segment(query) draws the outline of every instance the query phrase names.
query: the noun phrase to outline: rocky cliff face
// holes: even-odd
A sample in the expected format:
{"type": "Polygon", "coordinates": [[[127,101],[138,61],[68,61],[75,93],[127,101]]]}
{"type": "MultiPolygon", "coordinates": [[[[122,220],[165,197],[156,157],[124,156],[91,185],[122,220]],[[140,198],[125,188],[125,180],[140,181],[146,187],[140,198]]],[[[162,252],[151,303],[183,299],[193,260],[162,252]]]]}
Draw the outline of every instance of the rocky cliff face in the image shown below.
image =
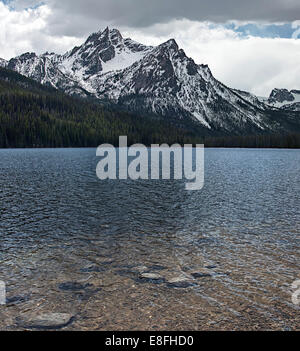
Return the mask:
{"type": "MultiPolygon", "coordinates": [[[[107,29],[93,34],[81,46],[77,47],[63,55],[59,55],[46,53],[40,56],[33,53],[27,53],[10,60],[7,67],[35,80],[43,84],[49,84],[71,95],[90,96],[103,100],[108,100],[140,115],[147,114],[170,118],[193,120],[209,130],[223,131],[227,133],[243,134],[269,130],[271,131],[280,130],[281,126],[278,121],[273,121],[268,112],[271,107],[271,101],[266,104],[251,94],[229,88],[214,78],[208,66],[196,64],[191,58],[187,57],[184,51],[178,47],[177,43],[172,39],[156,47],[145,46],[130,39],[124,39],[118,29],[107,29]]],[[[290,92],[277,93],[269,97],[275,101],[288,99],[292,102],[290,92]]]]}

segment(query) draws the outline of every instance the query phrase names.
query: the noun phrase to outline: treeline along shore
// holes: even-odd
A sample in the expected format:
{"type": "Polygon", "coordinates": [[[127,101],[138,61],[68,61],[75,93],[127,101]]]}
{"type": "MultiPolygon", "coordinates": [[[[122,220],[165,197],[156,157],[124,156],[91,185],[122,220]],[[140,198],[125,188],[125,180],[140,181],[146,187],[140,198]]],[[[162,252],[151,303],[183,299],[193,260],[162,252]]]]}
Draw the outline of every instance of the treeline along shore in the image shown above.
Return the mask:
{"type": "Polygon", "coordinates": [[[250,148],[300,148],[300,133],[278,134],[270,135],[266,134],[245,136],[235,136],[223,135],[205,130],[194,122],[175,119],[160,119],[154,116],[140,116],[121,110],[110,104],[100,103],[91,99],[83,99],[69,96],[53,88],[42,85],[15,72],[0,68],[0,148],[87,147],[96,147],[103,143],[109,143],[118,146],[119,142],[119,136],[124,135],[128,136],[128,144],[142,143],[146,145],[166,143],[170,145],[175,143],[184,144],[203,144],[207,147],[250,148]]]}

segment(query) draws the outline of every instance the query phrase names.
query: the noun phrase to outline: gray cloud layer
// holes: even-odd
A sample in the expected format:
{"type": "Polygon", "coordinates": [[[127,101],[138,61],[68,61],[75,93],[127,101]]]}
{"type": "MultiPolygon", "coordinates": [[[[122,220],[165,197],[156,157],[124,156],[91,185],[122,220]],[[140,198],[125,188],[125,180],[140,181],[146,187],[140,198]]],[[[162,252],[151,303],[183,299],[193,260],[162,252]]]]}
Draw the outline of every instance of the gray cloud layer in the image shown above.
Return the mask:
{"type": "MultiPolygon", "coordinates": [[[[51,30],[56,34],[78,35],[80,33],[87,32],[91,27],[100,26],[107,24],[118,26],[124,26],[133,28],[142,27],[146,27],[158,23],[166,22],[173,19],[186,18],[192,20],[202,21],[225,22],[230,20],[249,21],[286,22],[294,21],[300,19],[300,0],[62,0],[44,0],[44,2],[50,6],[53,12],[52,21],[53,26],[51,30]]],[[[27,4],[31,6],[34,0],[15,0],[14,2],[19,8],[27,4]]]]}
{"type": "Polygon", "coordinates": [[[276,22],[277,21],[292,21],[300,19],[300,0],[184,0],[82,0],[49,0],[53,8],[62,13],[77,15],[104,21],[109,21],[115,24],[137,27],[143,27],[157,23],[164,22],[176,18],[186,18],[191,20],[223,22],[230,20],[239,20],[243,21],[256,20],[276,22]]]}

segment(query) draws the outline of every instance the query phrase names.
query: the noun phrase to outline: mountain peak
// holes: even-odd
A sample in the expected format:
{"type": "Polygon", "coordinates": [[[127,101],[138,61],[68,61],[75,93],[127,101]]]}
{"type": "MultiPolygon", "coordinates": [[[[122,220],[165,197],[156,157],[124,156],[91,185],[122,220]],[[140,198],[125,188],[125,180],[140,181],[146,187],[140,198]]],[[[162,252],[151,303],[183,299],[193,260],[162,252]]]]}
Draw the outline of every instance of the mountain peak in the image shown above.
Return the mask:
{"type": "Polygon", "coordinates": [[[123,38],[119,30],[115,29],[111,29],[108,27],[107,27],[103,30],[101,30],[90,35],[86,41],[86,43],[93,43],[106,42],[106,43],[110,42],[114,42],[116,43],[122,40],[123,38]]]}
{"type": "Polygon", "coordinates": [[[269,101],[273,102],[277,102],[282,103],[285,101],[294,101],[295,98],[294,97],[292,93],[286,89],[280,89],[276,88],[272,90],[272,91],[269,98],[269,101]]]}
{"type": "Polygon", "coordinates": [[[123,38],[119,30],[117,29],[110,29],[109,32],[109,36],[111,41],[113,45],[117,45],[119,43],[123,40],[123,38]]]}
{"type": "Polygon", "coordinates": [[[113,38],[116,37],[121,40],[123,38],[119,30],[115,28],[110,28],[107,26],[103,31],[102,29],[97,32],[92,34],[93,35],[91,36],[96,35],[99,37],[113,38]]]}
{"type": "Polygon", "coordinates": [[[169,40],[165,42],[158,46],[162,48],[172,49],[177,51],[179,48],[179,47],[176,41],[174,40],[176,39],[169,39],[169,40]]]}

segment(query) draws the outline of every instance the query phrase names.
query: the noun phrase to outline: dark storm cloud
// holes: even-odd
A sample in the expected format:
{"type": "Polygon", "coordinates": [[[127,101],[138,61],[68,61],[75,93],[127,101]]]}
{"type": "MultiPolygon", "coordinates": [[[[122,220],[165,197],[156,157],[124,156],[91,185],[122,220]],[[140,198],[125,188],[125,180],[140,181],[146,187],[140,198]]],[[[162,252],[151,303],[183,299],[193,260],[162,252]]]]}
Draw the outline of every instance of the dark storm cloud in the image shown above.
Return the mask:
{"type": "Polygon", "coordinates": [[[189,0],[65,0],[61,1],[55,0],[49,0],[48,2],[56,13],[79,16],[88,19],[111,22],[113,24],[125,25],[131,27],[143,27],[177,18],[186,18],[192,20],[204,21],[225,22],[229,20],[254,21],[287,22],[300,19],[300,0],[189,0]]]}
{"type": "Polygon", "coordinates": [[[243,21],[272,22],[291,22],[300,19],[300,0],[12,0],[7,2],[13,4],[14,7],[18,9],[40,4],[45,4],[49,6],[52,14],[48,20],[49,25],[47,30],[49,34],[75,36],[86,35],[93,30],[100,29],[107,25],[123,28],[136,28],[147,27],[159,23],[165,23],[174,19],[180,19],[184,18],[196,21],[206,21],[222,23],[232,20],[243,21]]]}

